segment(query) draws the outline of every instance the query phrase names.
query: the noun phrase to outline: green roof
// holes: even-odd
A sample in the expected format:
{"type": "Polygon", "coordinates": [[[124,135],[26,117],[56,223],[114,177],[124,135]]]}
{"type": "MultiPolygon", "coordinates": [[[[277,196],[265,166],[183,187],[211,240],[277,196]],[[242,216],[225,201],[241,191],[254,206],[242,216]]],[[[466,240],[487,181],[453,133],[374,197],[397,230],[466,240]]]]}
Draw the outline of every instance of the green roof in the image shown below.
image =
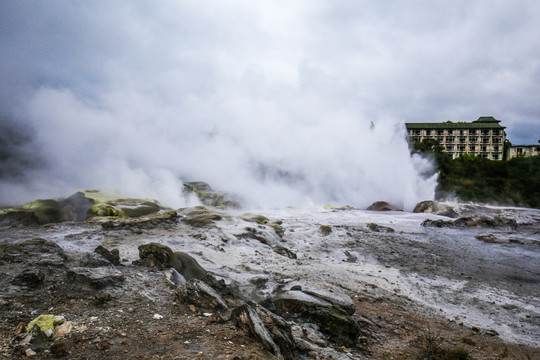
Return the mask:
{"type": "Polygon", "coordinates": [[[491,116],[482,116],[477,119],[478,120],[473,121],[473,123],[500,123],[500,120],[498,120],[491,116]]]}
{"type": "Polygon", "coordinates": [[[483,116],[472,122],[451,122],[451,121],[431,123],[423,122],[425,123],[407,123],[405,124],[408,129],[475,129],[498,128],[503,129],[507,127],[499,125],[500,121],[490,116],[483,116]]]}

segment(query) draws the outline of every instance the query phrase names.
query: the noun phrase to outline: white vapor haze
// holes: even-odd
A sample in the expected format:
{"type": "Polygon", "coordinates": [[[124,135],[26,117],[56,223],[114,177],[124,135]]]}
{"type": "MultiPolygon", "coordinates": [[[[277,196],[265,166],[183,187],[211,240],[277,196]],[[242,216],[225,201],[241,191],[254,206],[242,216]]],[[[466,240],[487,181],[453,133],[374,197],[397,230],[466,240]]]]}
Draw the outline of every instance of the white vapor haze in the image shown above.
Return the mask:
{"type": "Polygon", "coordinates": [[[204,180],[216,188],[237,193],[250,205],[297,205],[331,203],[365,206],[380,199],[411,209],[417,201],[433,197],[435,181],[418,175],[431,166],[422,159],[409,157],[403,126],[404,121],[471,121],[484,114],[507,120],[518,119],[533,132],[540,129],[534,119],[540,112],[532,100],[540,78],[539,63],[520,63],[520,59],[529,58],[538,44],[531,18],[539,7],[525,0],[512,7],[462,1],[439,7],[420,1],[373,4],[367,1],[292,1],[253,2],[225,1],[38,2],[3,1],[0,7],[0,48],[2,52],[0,94],[1,128],[13,133],[1,147],[0,201],[4,203],[40,196],[60,196],[81,188],[109,188],[135,195],[153,196],[174,207],[183,203],[179,181],[204,180]],[[522,34],[530,43],[522,46],[511,39],[522,34]],[[502,46],[489,45],[492,31],[502,46]]]}

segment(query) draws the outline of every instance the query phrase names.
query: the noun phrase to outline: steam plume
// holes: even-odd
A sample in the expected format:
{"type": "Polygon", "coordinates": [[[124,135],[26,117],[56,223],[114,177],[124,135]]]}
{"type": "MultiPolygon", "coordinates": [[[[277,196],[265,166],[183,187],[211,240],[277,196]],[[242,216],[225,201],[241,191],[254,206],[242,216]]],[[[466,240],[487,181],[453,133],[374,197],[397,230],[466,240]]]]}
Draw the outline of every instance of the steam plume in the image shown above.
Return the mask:
{"type": "Polygon", "coordinates": [[[205,180],[215,188],[238,193],[247,204],[273,206],[336,203],[364,207],[377,200],[386,200],[411,209],[416,202],[433,196],[435,180],[418,176],[429,163],[409,156],[402,121],[373,109],[343,81],[349,74],[370,72],[369,61],[355,64],[328,62],[311,52],[309,30],[312,24],[305,4],[282,15],[275,6],[253,6],[234,2],[231,6],[208,9],[202,6],[181,2],[175,5],[160,3],[150,10],[143,2],[133,5],[98,2],[81,6],[70,2],[49,7],[36,2],[31,12],[25,4],[14,2],[4,6],[18,23],[14,42],[31,41],[39,49],[23,51],[13,45],[12,58],[21,60],[20,65],[6,64],[2,70],[14,73],[1,88],[5,127],[16,122],[25,129],[24,143],[11,148],[8,162],[2,162],[1,202],[15,202],[34,197],[60,196],[81,188],[114,188],[130,195],[152,196],[171,206],[183,205],[180,181],[205,180]],[[24,159],[18,163],[26,170],[14,169],[12,159],[24,159]]]}

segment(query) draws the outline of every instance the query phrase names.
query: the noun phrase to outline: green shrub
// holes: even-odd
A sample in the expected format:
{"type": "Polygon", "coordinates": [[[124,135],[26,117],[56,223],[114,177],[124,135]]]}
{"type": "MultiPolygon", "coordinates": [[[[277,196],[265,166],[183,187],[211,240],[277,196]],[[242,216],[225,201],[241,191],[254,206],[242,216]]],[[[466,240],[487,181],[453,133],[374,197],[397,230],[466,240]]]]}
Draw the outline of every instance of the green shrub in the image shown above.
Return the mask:
{"type": "Polygon", "coordinates": [[[471,201],[507,205],[540,208],[540,156],[524,158],[522,157],[514,158],[508,161],[489,160],[467,154],[455,159],[451,158],[448,154],[442,152],[439,146],[434,143],[423,142],[414,144],[412,151],[433,158],[435,165],[435,169],[439,174],[436,196],[438,200],[456,196],[463,201],[471,201]]]}

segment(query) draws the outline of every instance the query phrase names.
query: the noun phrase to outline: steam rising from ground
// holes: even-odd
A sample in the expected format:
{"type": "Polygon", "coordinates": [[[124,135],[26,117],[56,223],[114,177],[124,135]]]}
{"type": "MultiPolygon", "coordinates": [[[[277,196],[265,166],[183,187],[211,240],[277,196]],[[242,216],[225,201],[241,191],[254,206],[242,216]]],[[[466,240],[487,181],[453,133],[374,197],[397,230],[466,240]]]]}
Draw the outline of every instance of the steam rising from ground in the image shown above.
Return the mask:
{"type": "MultiPolygon", "coordinates": [[[[47,161],[46,169],[36,172],[36,180],[44,191],[93,187],[119,189],[128,194],[153,196],[173,206],[183,205],[180,180],[206,180],[215,187],[237,193],[251,205],[302,205],[328,202],[366,206],[377,200],[387,200],[409,208],[419,201],[433,196],[434,179],[424,180],[418,174],[418,166],[427,166],[422,160],[410,158],[404,134],[403,125],[390,119],[381,119],[374,124],[356,114],[341,113],[313,102],[311,107],[294,109],[289,113],[270,101],[262,102],[249,97],[237,98],[223,94],[191,104],[163,104],[144,93],[131,92],[127,101],[121,94],[105,94],[99,106],[77,99],[70,91],[45,88],[37,92],[28,105],[25,116],[37,130],[36,141],[47,161]],[[204,102],[211,104],[204,110],[204,102]]],[[[294,108],[296,100],[292,100],[289,106],[294,108]]],[[[298,94],[300,102],[307,101],[298,94]]]]}
{"type": "MultiPolygon", "coordinates": [[[[179,181],[204,180],[216,188],[239,194],[247,204],[273,206],[333,203],[364,207],[377,200],[385,200],[411,209],[418,201],[433,197],[436,179],[419,176],[431,166],[425,160],[409,157],[402,120],[385,115],[384,108],[374,113],[362,97],[346,93],[356,91],[340,81],[372,70],[370,60],[352,63],[313,57],[309,16],[294,8],[284,16],[274,7],[244,5],[218,9],[206,9],[184,4],[177,7],[160,5],[146,17],[140,7],[91,5],[83,11],[70,3],[64,5],[72,17],[59,17],[58,9],[44,9],[39,19],[18,19],[37,22],[23,38],[40,37],[43,54],[35,61],[26,59],[17,75],[34,79],[12,89],[22,96],[9,102],[8,123],[16,120],[34,135],[25,144],[25,154],[41,165],[27,168],[25,180],[2,176],[0,187],[3,202],[15,202],[35,197],[60,196],[81,188],[100,188],[117,189],[128,195],[153,196],[171,207],[184,204],[179,181]],[[40,33],[43,23],[57,22],[53,31],[40,33]],[[99,27],[91,18],[100,19],[99,27]]],[[[16,152],[24,147],[11,147],[16,152]]]]}

